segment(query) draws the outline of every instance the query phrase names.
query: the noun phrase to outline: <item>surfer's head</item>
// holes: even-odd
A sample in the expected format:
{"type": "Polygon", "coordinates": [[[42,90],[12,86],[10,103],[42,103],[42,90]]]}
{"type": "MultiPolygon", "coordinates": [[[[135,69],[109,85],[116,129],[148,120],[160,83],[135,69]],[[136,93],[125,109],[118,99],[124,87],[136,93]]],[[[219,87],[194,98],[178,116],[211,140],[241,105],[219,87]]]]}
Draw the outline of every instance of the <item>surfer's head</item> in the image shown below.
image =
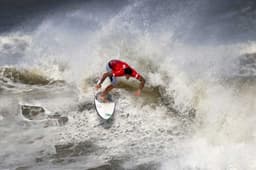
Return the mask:
{"type": "Polygon", "coordinates": [[[129,68],[125,68],[124,71],[126,78],[127,79],[129,79],[132,74],[132,69],[128,67],[129,68]]]}

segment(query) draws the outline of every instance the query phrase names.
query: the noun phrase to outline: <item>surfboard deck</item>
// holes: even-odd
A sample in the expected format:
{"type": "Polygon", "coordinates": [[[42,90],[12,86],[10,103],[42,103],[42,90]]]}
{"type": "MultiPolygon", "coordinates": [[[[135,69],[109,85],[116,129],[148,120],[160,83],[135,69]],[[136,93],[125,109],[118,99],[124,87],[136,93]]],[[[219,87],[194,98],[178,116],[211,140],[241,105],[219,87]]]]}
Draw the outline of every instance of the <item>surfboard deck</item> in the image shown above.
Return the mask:
{"type": "Polygon", "coordinates": [[[95,97],[94,102],[96,110],[98,114],[102,119],[107,120],[111,118],[114,113],[115,109],[115,105],[116,105],[115,101],[113,100],[111,95],[110,94],[106,97],[107,101],[102,101],[99,97],[99,95],[102,93],[100,92],[95,95],[95,97]]]}

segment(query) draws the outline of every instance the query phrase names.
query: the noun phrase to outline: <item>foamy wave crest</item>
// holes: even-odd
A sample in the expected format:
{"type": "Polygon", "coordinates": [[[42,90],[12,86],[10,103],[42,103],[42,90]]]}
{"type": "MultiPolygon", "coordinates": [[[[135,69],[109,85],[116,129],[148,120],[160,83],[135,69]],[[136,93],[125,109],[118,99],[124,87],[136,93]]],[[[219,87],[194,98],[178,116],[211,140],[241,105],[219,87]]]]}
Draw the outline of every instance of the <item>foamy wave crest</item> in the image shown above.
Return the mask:
{"type": "Polygon", "coordinates": [[[6,83],[8,82],[25,84],[30,85],[45,85],[52,84],[57,82],[61,82],[61,80],[57,80],[51,79],[52,78],[46,76],[46,74],[39,70],[35,69],[26,69],[11,67],[1,67],[0,69],[0,73],[1,81],[6,83]]]}

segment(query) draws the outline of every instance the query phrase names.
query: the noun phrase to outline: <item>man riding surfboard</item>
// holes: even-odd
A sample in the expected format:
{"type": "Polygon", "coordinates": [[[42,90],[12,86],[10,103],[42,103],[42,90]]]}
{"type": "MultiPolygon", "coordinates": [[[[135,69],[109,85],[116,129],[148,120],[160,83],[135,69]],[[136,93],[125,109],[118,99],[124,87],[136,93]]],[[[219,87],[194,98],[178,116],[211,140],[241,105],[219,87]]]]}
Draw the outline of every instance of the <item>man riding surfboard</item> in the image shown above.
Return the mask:
{"type": "Polygon", "coordinates": [[[107,77],[109,77],[111,82],[111,84],[107,86],[103,92],[101,93],[100,97],[103,101],[107,100],[105,98],[110,91],[114,88],[116,87],[117,81],[116,77],[118,77],[125,76],[127,80],[131,77],[135,78],[140,81],[140,84],[138,89],[135,94],[136,96],[140,96],[141,95],[141,91],[143,88],[145,83],[145,79],[134,69],[124,62],[123,61],[114,59],[108,62],[106,68],[107,72],[105,72],[99,81],[96,86],[96,90],[97,89],[101,88],[101,85],[107,77]]]}

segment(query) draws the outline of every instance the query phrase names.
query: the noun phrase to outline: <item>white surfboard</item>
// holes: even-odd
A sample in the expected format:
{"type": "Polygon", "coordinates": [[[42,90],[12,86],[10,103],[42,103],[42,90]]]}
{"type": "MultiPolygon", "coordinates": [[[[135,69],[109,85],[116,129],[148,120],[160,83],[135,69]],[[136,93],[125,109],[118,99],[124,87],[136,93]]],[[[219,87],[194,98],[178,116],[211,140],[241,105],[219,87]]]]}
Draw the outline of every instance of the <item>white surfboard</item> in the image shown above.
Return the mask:
{"type": "Polygon", "coordinates": [[[99,99],[98,97],[100,94],[100,92],[96,94],[94,102],[95,102],[95,104],[96,110],[99,116],[103,119],[107,120],[112,117],[113,113],[114,115],[115,107],[116,103],[113,101],[111,95],[108,95],[107,97],[107,101],[104,102],[99,99]]]}

